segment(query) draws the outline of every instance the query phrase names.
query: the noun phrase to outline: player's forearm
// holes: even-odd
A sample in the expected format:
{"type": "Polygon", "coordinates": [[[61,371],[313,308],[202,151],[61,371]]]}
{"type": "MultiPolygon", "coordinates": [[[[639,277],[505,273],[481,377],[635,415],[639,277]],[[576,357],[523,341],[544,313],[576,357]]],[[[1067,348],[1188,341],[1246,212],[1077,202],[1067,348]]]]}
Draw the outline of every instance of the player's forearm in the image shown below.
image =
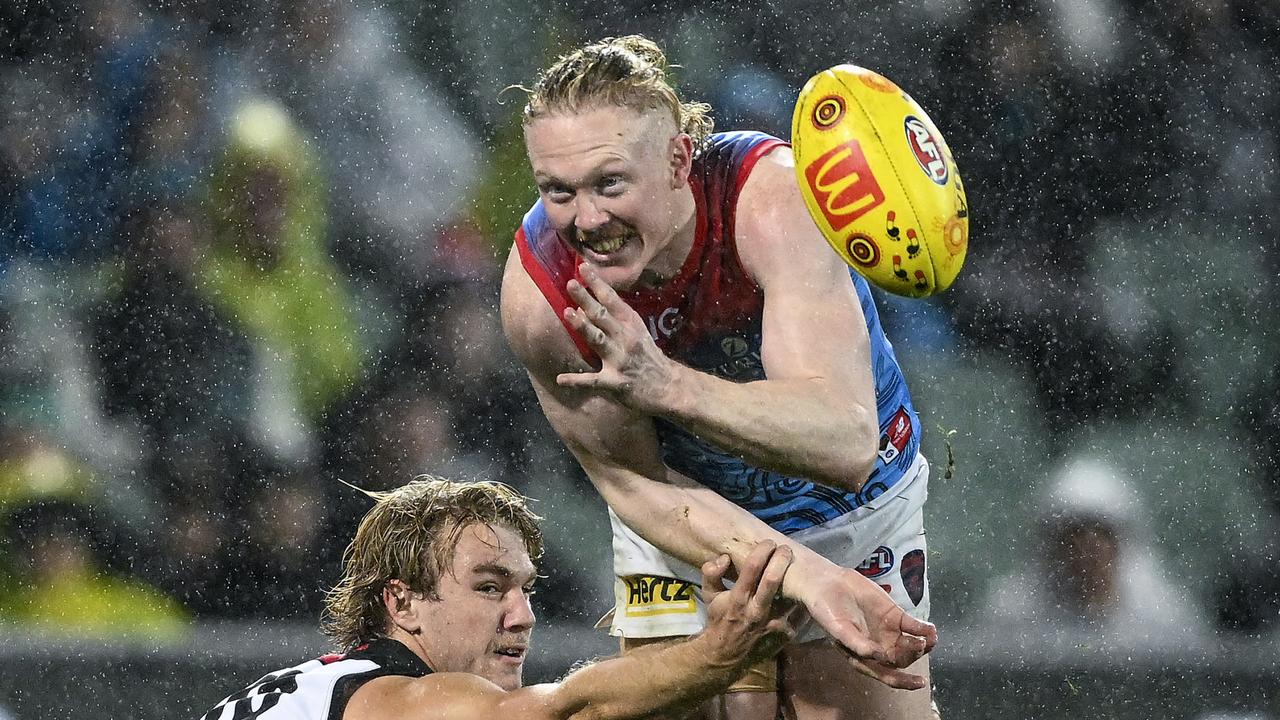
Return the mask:
{"type": "Polygon", "coordinates": [[[789,379],[736,383],[678,365],[673,370],[671,388],[651,411],[679,424],[700,437],[760,467],[813,480],[823,485],[848,490],[859,490],[874,468],[879,432],[877,412],[873,402],[868,407],[856,401],[849,390],[823,379],[789,379]]]}
{"type": "Polygon", "coordinates": [[[727,657],[700,635],[689,640],[656,646],[597,663],[576,671],[565,678],[554,692],[558,717],[580,720],[620,720],[658,715],[672,717],[681,717],[723,690],[742,673],[744,658],[727,657]]]}
{"type": "Polygon", "coordinates": [[[805,546],[795,542],[746,511],[709,489],[665,468],[667,481],[660,481],[614,469],[611,473],[584,463],[589,476],[618,516],[634,531],[665,552],[695,567],[718,554],[729,554],[736,566],[741,566],[757,543],[767,539],[792,548],[794,561],[784,581],[783,595],[808,605],[806,578],[817,578],[833,564],[805,546]]]}

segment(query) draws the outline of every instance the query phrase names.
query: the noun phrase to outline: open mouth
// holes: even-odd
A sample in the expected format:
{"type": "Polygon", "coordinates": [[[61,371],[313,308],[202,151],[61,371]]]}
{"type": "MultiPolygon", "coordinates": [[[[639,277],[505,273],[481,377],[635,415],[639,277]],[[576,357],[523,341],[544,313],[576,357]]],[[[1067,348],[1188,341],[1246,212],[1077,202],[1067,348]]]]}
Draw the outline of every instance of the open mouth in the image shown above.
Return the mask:
{"type": "Polygon", "coordinates": [[[503,647],[494,651],[496,654],[515,659],[523,659],[526,653],[526,648],[522,647],[503,647]]]}
{"type": "Polygon", "coordinates": [[[634,231],[627,227],[607,227],[589,234],[578,231],[576,235],[577,244],[584,250],[597,257],[603,258],[618,252],[632,240],[639,237],[634,231]]]}
{"type": "Polygon", "coordinates": [[[617,237],[598,240],[593,242],[587,241],[583,243],[587,248],[598,254],[606,254],[614,252],[620,248],[625,243],[625,237],[617,237]]]}

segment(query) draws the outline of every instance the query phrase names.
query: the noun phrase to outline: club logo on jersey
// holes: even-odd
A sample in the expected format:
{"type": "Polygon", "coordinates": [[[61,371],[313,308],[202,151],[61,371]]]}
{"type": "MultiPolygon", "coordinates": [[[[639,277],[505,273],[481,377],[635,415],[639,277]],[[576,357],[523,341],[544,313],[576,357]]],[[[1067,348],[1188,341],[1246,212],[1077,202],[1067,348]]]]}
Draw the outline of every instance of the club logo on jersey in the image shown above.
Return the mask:
{"type": "Polygon", "coordinates": [[[918,163],[927,176],[935,183],[939,185],[945,185],[949,177],[949,171],[941,150],[941,145],[922,121],[914,116],[907,116],[904,122],[904,130],[909,145],[918,163]]]}
{"type": "Polygon", "coordinates": [[[885,464],[891,463],[898,458],[907,446],[912,436],[913,432],[910,416],[905,408],[901,406],[891,419],[885,431],[880,440],[878,455],[885,464]]]}
{"type": "Polygon", "coordinates": [[[900,573],[907,593],[915,606],[919,606],[923,598],[925,586],[925,554],[923,550],[917,549],[909,552],[902,557],[900,573]]]}
{"type": "Polygon", "coordinates": [[[695,614],[697,609],[692,583],[680,579],[642,575],[634,575],[621,578],[625,586],[626,592],[624,611],[627,617],[643,617],[673,614],[695,614]]]}
{"type": "Polygon", "coordinates": [[[859,573],[868,578],[878,578],[890,572],[894,566],[894,553],[888,546],[879,546],[875,551],[859,565],[855,568],[859,573]]]}
{"type": "Polygon", "coordinates": [[[721,349],[726,356],[732,359],[740,358],[746,355],[749,350],[749,346],[746,340],[737,336],[730,336],[725,338],[721,342],[721,349]]]}
{"type": "Polygon", "coordinates": [[[666,339],[678,331],[683,324],[683,318],[679,313],[679,307],[669,307],[657,315],[647,317],[646,321],[650,334],[656,342],[666,339]]]}
{"type": "Polygon", "coordinates": [[[845,103],[843,98],[837,95],[832,95],[824,98],[818,102],[814,109],[812,117],[814,126],[821,130],[828,129],[838,123],[843,117],[845,113],[845,103]]]}
{"type": "Polygon", "coordinates": [[[840,231],[885,201],[885,194],[869,167],[866,157],[859,143],[854,139],[833,148],[805,168],[804,175],[824,216],[834,231],[840,231]]]}

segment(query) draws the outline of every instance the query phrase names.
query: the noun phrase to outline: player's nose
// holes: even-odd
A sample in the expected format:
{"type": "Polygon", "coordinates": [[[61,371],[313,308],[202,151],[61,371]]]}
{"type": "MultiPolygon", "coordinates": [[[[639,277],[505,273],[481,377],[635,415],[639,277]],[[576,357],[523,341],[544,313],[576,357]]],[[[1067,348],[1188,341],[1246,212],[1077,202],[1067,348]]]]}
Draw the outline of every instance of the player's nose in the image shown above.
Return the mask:
{"type": "Polygon", "coordinates": [[[503,619],[503,629],[509,632],[523,632],[532,629],[537,620],[533,611],[529,597],[526,593],[520,593],[517,599],[513,600],[503,619]]]}
{"type": "Polygon", "coordinates": [[[589,197],[581,196],[575,200],[575,228],[585,232],[592,232],[606,225],[609,220],[609,215],[594,201],[589,197]]]}

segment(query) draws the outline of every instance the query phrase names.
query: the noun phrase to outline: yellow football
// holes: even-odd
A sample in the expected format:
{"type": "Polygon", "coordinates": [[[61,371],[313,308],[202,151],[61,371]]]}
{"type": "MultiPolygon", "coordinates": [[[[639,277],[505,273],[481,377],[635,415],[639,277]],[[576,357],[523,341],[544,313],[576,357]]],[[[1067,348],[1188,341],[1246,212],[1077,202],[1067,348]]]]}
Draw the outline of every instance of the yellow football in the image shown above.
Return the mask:
{"type": "Polygon", "coordinates": [[[792,145],[798,182],[811,216],[827,240],[847,263],[880,288],[905,297],[925,297],[949,288],[961,269],[968,244],[968,207],[958,169],[943,137],[923,109],[892,81],[868,69],[842,64],[813,76],[800,92],[793,115],[792,145]]]}

